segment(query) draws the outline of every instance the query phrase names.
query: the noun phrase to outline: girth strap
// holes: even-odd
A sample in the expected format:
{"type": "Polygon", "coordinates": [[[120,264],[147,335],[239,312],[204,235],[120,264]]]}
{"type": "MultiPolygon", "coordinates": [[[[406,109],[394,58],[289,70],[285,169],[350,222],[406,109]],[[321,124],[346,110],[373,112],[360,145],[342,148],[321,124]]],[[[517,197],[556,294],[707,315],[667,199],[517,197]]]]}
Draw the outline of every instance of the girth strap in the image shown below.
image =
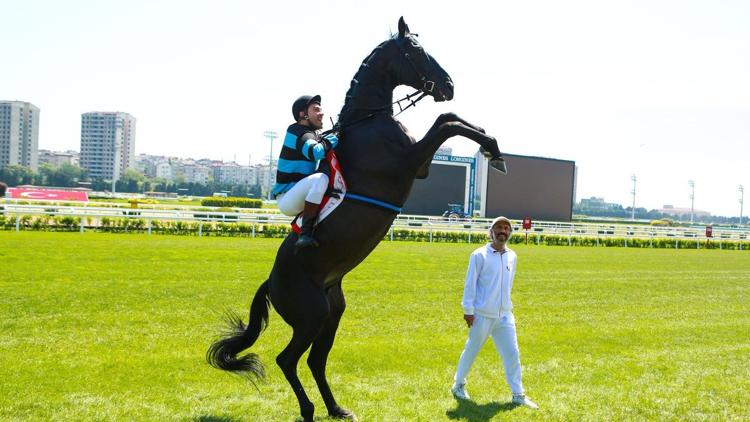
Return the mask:
{"type": "Polygon", "coordinates": [[[382,201],[361,195],[349,192],[346,192],[344,198],[345,199],[350,199],[378,206],[397,213],[401,213],[402,208],[392,204],[382,201]]]}

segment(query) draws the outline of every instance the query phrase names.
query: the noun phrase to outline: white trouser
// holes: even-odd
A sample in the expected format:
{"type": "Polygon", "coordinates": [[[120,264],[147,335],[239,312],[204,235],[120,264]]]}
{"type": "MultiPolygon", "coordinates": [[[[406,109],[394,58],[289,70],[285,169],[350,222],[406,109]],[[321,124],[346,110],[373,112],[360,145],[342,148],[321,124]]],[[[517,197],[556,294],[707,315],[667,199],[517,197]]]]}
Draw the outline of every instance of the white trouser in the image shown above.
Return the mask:
{"type": "Polygon", "coordinates": [[[327,189],[329,180],[328,175],[321,173],[313,173],[296,183],[289,191],[277,196],[277,204],[280,211],[287,216],[295,216],[303,210],[305,202],[320,204],[327,189]]]}
{"type": "Polygon", "coordinates": [[[479,315],[475,315],[474,321],[469,330],[468,338],[463,352],[460,357],[454,380],[456,384],[466,384],[466,378],[475,359],[490,335],[503,362],[506,379],[513,394],[524,394],[521,376],[521,365],[514,318],[512,314],[504,314],[498,318],[490,318],[479,315]]]}

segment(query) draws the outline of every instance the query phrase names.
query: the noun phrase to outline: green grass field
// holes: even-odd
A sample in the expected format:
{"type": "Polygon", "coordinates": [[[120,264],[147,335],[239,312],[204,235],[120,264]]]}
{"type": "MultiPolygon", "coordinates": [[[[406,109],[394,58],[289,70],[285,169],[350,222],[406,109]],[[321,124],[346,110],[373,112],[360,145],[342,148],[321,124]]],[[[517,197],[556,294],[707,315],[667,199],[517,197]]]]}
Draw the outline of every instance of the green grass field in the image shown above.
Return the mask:
{"type": "MultiPolygon", "coordinates": [[[[542,409],[513,408],[495,349],[488,343],[473,367],[468,386],[474,402],[457,403],[448,392],[466,334],[459,302],[468,255],[476,245],[385,242],[343,282],[348,304],[328,365],[329,379],[340,403],[356,412],[361,421],[622,420],[750,420],[750,257],[740,251],[515,246],[520,258],[514,300],[526,390],[542,409]]],[[[270,326],[253,348],[265,362],[269,379],[257,390],[243,380],[209,367],[204,361],[205,349],[223,327],[221,313],[230,308],[245,316],[252,295],[269,270],[280,239],[264,239],[23,232],[0,232],[0,420],[113,420],[292,421],[299,415],[296,400],[273,359],[290,338],[290,328],[272,311],[270,326]]],[[[299,373],[316,407],[317,418],[324,421],[325,409],[303,358],[299,373]]]]}

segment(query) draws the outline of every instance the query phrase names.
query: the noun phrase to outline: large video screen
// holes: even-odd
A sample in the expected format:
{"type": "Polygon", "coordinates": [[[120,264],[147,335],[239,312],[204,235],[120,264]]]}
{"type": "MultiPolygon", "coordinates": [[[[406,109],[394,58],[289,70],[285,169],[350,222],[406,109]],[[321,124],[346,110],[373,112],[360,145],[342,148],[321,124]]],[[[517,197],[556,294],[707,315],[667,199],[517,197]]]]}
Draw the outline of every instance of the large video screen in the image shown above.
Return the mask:
{"type": "Polygon", "coordinates": [[[489,218],[501,215],[514,219],[521,219],[528,216],[535,220],[560,221],[571,221],[575,190],[575,162],[571,161],[545,158],[513,155],[507,154],[505,158],[509,174],[504,175],[488,167],[487,182],[485,193],[484,215],[489,218]]]}

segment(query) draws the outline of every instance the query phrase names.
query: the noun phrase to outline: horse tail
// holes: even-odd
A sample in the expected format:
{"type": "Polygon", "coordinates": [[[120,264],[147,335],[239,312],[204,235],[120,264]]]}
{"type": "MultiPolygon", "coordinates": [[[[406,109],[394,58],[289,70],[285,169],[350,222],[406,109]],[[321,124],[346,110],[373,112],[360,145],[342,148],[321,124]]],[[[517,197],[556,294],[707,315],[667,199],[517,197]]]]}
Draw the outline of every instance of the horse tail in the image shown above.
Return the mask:
{"type": "Polygon", "coordinates": [[[267,327],[268,323],[270,302],[268,280],[266,280],[258,289],[254,297],[250,309],[247,327],[242,321],[241,317],[232,311],[227,311],[226,318],[229,328],[220,338],[209,347],[206,356],[207,362],[215,368],[231,372],[249,379],[253,383],[265,379],[265,370],[257,354],[251,353],[238,357],[237,355],[254,344],[263,330],[267,327]]]}

